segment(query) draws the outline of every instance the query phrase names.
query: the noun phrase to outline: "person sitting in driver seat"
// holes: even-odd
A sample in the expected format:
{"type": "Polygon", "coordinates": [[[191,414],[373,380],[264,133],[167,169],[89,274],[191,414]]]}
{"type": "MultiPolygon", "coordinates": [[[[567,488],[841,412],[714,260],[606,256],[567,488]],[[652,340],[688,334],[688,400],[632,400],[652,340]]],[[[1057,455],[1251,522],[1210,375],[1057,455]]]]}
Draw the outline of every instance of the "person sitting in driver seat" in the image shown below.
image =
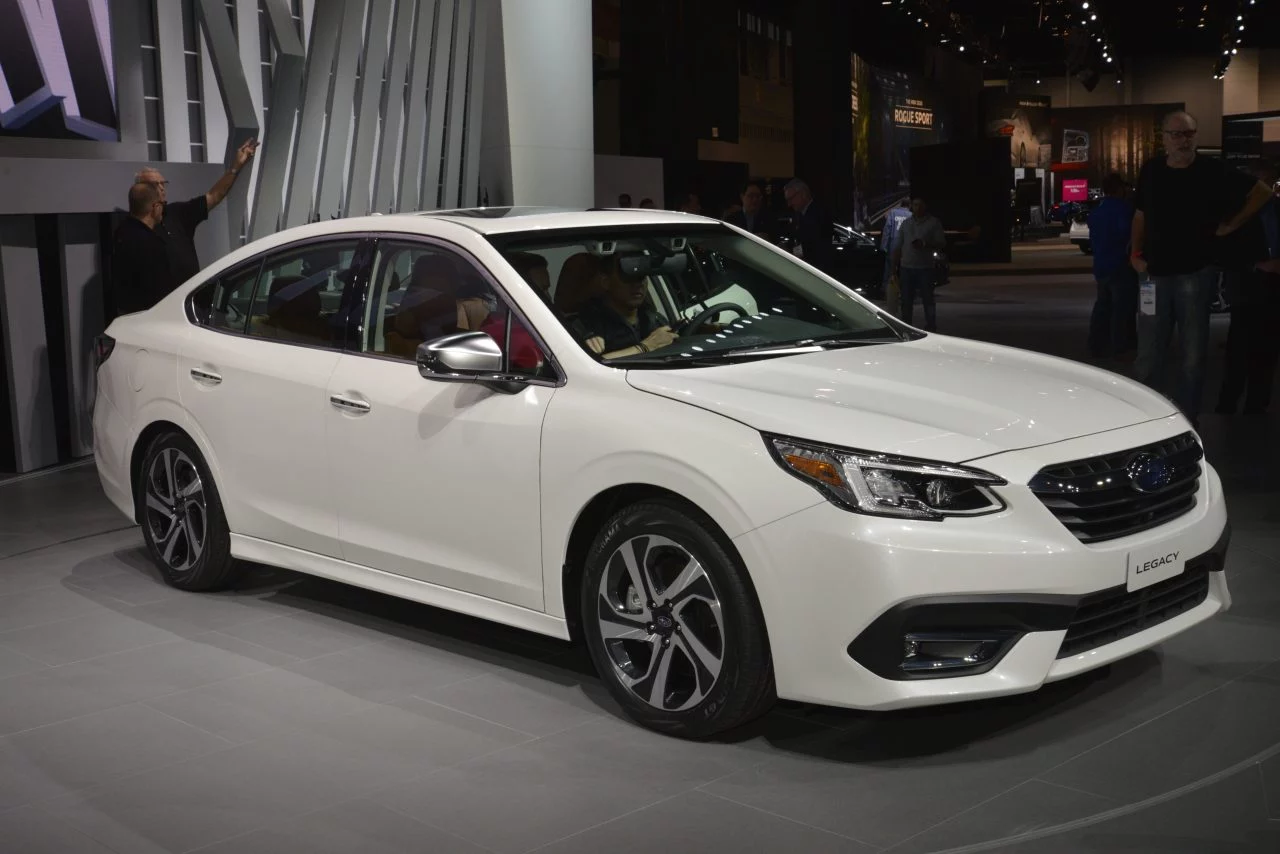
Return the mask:
{"type": "Polygon", "coordinates": [[[647,304],[646,280],[645,276],[630,276],[623,274],[616,259],[608,261],[608,280],[605,292],[584,305],[576,321],[579,326],[591,335],[604,338],[604,358],[615,358],[646,353],[665,347],[677,340],[678,336],[672,331],[666,318],[647,304]]]}

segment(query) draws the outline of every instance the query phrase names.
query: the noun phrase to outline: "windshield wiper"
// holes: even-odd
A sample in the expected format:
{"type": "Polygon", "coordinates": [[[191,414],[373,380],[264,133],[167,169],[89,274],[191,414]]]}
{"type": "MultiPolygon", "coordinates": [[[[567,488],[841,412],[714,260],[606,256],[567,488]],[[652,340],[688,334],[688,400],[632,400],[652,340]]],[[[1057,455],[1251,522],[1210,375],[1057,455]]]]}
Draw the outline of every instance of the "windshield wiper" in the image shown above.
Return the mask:
{"type": "Polygon", "coordinates": [[[783,344],[770,344],[719,351],[703,352],[692,354],[677,354],[659,357],[622,357],[612,360],[606,360],[604,364],[620,367],[633,366],[664,366],[677,364],[697,367],[722,364],[726,362],[741,359],[767,358],[808,353],[817,353],[825,351],[823,347],[815,344],[803,343],[797,345],[783,344]]]}
{"type": "Polygon", "coordinates": [[[853,346],[863,346],[895,342],[900,342],[904,340],[890,329],[888,336],[882,333],[876,333],[864,335],[837,335],[821,338],[811,339],[804,343],[811,343],[826,348],[853,346]]]}

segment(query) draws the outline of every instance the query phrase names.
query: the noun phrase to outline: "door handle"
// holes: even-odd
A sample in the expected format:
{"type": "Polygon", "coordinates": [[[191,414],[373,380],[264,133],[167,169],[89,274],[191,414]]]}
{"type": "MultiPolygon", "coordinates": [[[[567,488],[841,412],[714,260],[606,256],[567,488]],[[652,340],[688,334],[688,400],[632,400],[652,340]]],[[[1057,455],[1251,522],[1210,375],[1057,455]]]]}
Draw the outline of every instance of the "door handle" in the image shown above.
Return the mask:
{"type": "Polygon", "coordinates": [[[208,385],[219,385],[222,381],[221,375],[200,369],[191,369],[190,374],[193,379],[197,382],[208,385]]]}
{"type": "Polygon", "coordinates": [[[331,405],[343,412],[347,412],[353,414],[366,414],[371,410],[371,406],[367,401],[355,399],[339,395],[330,395],[330,401],[331,405]]]}

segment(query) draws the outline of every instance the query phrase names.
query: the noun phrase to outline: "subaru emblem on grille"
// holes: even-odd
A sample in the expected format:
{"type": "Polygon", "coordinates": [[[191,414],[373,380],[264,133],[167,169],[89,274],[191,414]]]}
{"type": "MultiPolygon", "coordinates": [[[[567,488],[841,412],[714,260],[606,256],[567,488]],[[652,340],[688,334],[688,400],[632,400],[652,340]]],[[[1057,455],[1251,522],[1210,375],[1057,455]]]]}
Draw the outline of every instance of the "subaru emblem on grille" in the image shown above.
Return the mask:
{"type": "Polygon", "coordinates": [[[1131,484],[1136,491],[1147,493],[1159,491],[1167,487],[1173,482],[1175,472],[1167,461],[1148,452],[1143,452],[1133,457],[1128,463],[1125,470],[1131,484]]]}

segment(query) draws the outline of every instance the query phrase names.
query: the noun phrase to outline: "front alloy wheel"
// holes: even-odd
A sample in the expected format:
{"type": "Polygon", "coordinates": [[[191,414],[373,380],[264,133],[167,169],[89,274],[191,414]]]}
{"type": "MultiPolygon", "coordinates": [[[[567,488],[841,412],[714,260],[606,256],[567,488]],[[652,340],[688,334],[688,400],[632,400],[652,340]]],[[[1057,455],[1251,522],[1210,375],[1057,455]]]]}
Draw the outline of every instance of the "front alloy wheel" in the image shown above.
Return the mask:
{"type": "Polygon", "coordinates": [[[767,711],[774,699],[772,666],[760,608],[745,572],[723,536],[707,516],[682,502],[657,500],[632,506],[615,515],[598,536],[586,562],[581,593],[584,637],[599,675],[628,714],[649,728],[681,737],[706,737],[738,726],[767,711]]]}
{"type": "Polygon", "coordinates": [[[725,646],[722,608],[715,586],[697,558],[682,546],[663,536],[643,535],[626,540],[613,552],[600,579],[598,605],[600,632],[617,678],[637,699],[660,711],[685,711],[698,705],[710,694],[721,673],[725,646]]]}

